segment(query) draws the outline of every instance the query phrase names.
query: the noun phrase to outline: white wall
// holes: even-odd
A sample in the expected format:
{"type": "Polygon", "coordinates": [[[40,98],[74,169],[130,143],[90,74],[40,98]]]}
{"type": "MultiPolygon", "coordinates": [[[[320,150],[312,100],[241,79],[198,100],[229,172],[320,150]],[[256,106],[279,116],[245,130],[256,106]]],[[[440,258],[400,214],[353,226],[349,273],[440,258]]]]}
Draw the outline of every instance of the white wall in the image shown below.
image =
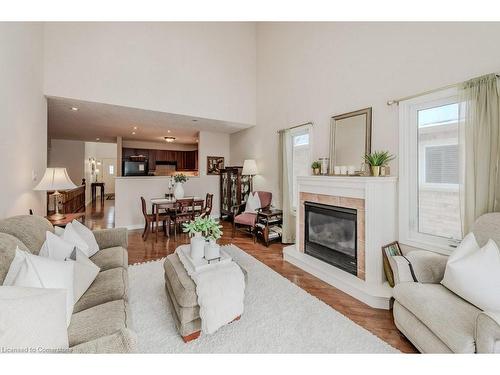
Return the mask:
{"type": "Polygon", "coordinates": [[[81,141],[68,140],[54,139],[50,139],[49,142],[48,155],[48,159],[47,161],[48,167],[65,167],[71,180],[77,185],[81,184],[83,178],[85,178],[84,166],[85,160],[85,142],[81,141]]]}
{"type": "Polygon", "coordinates": [[[51,95],[166,112],[255,125],[256,79],[256,36],[254,23],[200,22],[189,23],[171,22],[142,23],[138,22],[122,23],[46,23],[45,28],[45,93],[51,95]]]}
{"type": "MultiPolygon", "coordinates": [[[[168,185],[169,177],[122,177],[115,180],[116,195],[115,206],[115,221],[117,227],[139,228],[144,225],[144,221],[141,210],[140,201],[142,195],[148,203],[148,211],[150,208],[149,199],[154,198],[163,197],[168,191],[168,185]]],[[[206,170],[207,156],[223,156],[225,159],[225,164],[230,166],[229,153],[229,134],[206,132],[201,131],[199,135],[199,177],[189,177],[189,179],[184,185],[185,195],[199,197],[204,199],[207,193],[214,193],[212,216],[220,216],[220,176],[216,175],[207,175],[206,170]]]]}
{"type": "MultiPolygon", "coordinates": [[[[328,156],[329,126],[331,116],[372,106],[373,110],[373,136],[372,149],[386,149],[398,154],[398,106],[386,106],[387,100],[413,94],[466,80],[472,77],[500,70],[500,50],[497,39],[492,35],[500,35],[499,23],[267,23],[260,23],[257,30],[257,126],[231,135],[231,160],[233,164],[241,164],[245,158],[256,158],[260,174],[254,181],[256,188],[271,190],[278,199],[278,138],[276,130],[310,121],[314,121],[314,158],[328,156]]],[[[392,171],[397,172],[397,161],[392,164],[392,171]]],[[[279,201],[275,198],[274,203],[279,206],[279,201]]]]}
{"type": "Polygon", "coordinates": [[[46,101],[43,95],[43,26],[38,23],[0,23],[0,156],[4,167],[0,183],[0,218],[7,217],[18,214],[27,214],[29,208],[34,209],[35,213],[45,215],[46,211],[45,200],[45,192],[33,192],[33,187],[39,182],[45,171],[47,156],[47,118],[46,101]],[[37,177],[35,182],[32,177],[33,172],[37,177]]]}

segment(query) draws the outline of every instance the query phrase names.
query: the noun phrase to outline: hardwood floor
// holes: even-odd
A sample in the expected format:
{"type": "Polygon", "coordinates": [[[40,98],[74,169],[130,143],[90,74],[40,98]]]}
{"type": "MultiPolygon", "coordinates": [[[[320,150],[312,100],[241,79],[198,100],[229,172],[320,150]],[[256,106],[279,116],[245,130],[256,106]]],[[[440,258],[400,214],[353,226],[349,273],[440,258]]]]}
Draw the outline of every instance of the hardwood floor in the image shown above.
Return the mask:
{"type": "MultiPolygon", "coordinates": [[[[313,276],[283,260],[282,250],[283,244],[275,243],[267,247],[260,243],[253,243],[252,237],[237,232],[234,239],[231,238],[230,223],[223,222],[224,234],[219,243],[224,244],[232,243],[268,266],[312,295],[318,298],[336,310],[399,350],[406,353],[414,353],[418,350],[396,329],[392,315],[392,311],[372,308],[313,276]]],[[[189,242],[187,235],[178,235],[176,242],[172,235],[169,239],[161,233],[155,243],[155,235],[150,235],[147,241],[143,241],[141,236],[142,230],[129,231],[129,264],[138,263],[161,258],[174,252],[178,245],[189,242]]],[[[106,200],[104,206],[96,205],[87,207],[85,222],[91,229],[110,228],[114,227],[114,201],[106,200]]]]}

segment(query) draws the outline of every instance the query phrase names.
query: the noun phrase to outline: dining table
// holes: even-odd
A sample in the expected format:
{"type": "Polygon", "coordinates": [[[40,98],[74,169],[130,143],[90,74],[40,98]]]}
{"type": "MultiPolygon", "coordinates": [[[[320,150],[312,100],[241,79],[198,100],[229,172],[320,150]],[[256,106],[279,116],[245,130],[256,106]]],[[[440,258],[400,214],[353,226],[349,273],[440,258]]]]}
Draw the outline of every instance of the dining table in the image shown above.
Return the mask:
{"type": "MultiPolygon", "coordinates": [[[[204,198],[193,196],[185,196],[185,197],[177,199],[173,197],[171,198],[153,198],[149,200],[152,206],[152,214],[155,215],[155,222],[156,226],[154,229],[157,242],[158,236],[158,228],[159,222],[160,210],[165,210],[174,209],[177,201],[185,200],[189,200],[193,199],[195,207],[200,205],[203,206],[204,202],[204,198]]],[[[170,234],[170,229],[169,227],[166,231],[168,238],[170,234]]]]}

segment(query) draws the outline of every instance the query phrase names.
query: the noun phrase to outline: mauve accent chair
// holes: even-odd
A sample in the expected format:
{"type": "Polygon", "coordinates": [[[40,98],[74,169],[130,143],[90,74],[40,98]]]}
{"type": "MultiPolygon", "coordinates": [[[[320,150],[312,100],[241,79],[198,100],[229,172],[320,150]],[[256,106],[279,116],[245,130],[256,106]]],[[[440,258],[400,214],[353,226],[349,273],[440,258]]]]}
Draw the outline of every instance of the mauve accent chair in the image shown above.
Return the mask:
{"type": "Polygon", "coordinates": [[[237,230],[242,232],[248,234],[252,235],[254,242],[256,241],[255,228],[257,217],[258,212],[267,210],[270,208],[272,200],[272,193],[263,191],[257,191],[258,196],[261,203],[261,207],[255,212],[244,212],[245,207],[246,203],[234,207],[234,217],[232,229],[232,237],[233,239],[237,230]]]}

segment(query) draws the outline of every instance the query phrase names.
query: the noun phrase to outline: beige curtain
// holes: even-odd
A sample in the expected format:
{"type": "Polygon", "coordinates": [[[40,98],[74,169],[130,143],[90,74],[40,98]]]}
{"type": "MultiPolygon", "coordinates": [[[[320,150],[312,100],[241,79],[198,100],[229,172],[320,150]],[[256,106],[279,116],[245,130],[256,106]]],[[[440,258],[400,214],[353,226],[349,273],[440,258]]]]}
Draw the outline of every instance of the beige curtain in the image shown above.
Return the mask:
{"type": "Polygon", "coordinates": [[[460,101],[460,134],[464,167],[461,186],[463,233],[468,233],[475,219],[486,212],[500,211],[500,175],[499,171],[500,155],[500,106],[499,83],[496,74],[490,74],[466,82],[459,87],[460,101]]]}
{"type": "Polygon", "coordinates": [[[292,181],[291,160],[292,156],[291,151],[290,130],[286,129],[279,132],[279,174],[281,198],[283,214],[282,235],[282,243],[295,243],[295,223],[296,218],[293,213],[292,202],[292,188],[293,190],[292,181]]]}

